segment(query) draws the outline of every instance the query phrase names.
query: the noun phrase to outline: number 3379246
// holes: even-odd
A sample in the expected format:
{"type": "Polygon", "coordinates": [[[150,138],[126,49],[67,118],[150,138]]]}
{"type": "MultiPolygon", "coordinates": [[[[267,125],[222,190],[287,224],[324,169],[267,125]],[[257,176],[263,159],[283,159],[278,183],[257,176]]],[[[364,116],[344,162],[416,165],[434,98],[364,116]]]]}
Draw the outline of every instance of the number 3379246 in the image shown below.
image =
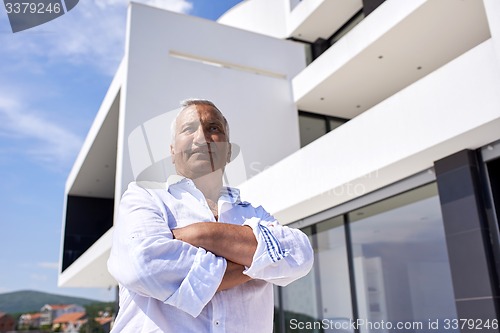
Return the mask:
{"type": "Polygon", "coordinates": [[[46,3],[26,2],[18,2],[14,3],[4,3],[8,14],[14,13],[15,14],[42,14],[53,13],[57,14],[61,12],[61,7],[60,3],[52,3],[44,4],[46,3]]]}

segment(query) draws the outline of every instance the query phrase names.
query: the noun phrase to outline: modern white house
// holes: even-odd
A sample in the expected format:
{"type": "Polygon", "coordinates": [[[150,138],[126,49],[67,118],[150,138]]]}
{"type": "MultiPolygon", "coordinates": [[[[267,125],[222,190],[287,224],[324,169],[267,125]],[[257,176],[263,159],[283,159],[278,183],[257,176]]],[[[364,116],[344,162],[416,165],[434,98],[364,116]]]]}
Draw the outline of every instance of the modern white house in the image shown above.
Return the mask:
{"type": "Polygon", "coordinates": [[[482,326],[497,333],[500,308],[500,236],[498,223],[500,212],[500,1],[494,0],[248,0],[240,3],[214,22],[134,3],[129,6],[125,54],[66,183],[59,281],[61,287],[108,287],[117,285],[106,269],[117,203],[131,180],[165,180],[173,171],[169,154],[170,124],[177,113],[180,101],[193,96],[213,100],[226,116],[230,125],[234,159],[226,170],[225,182],[240,188],[244,200],[266,207],[281,223],[301,229],[309,235],[316,253],[312,273],[284,288],[276,288],[275,332],[392,332],[474,331],[482,326]]]}

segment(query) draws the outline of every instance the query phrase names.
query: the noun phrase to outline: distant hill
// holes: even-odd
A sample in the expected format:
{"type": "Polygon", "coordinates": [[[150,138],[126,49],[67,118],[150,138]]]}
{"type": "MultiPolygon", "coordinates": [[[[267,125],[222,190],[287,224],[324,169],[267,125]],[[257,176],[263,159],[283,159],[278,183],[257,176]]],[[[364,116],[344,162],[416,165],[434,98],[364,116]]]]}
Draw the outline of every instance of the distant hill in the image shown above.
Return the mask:
{"type": "Polygon", "coordinates": [[[46,304],[75,304],[83,306],[94,303],[103,303],[100,301],[75,297],[53,294],[36,291],[24,290],[26,291],[21,291],[5,293],[0,294],[0,312],[11,313],[37,312],[46,304]]]}

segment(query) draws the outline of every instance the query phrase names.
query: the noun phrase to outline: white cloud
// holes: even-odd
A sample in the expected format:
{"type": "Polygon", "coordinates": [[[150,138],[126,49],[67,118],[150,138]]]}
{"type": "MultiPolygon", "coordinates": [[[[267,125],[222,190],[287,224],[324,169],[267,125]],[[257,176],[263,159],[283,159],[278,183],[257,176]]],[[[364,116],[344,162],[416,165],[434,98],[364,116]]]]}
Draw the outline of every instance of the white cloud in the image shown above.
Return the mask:
{"type": "Polygon", "coordinates": [[[51,168],[64,165],[71,161],[81,147],[82,139],[61,125],[48,120],[41,114],[34,111],[27,111],[27,107],[21,104],[18,99],[13,98],[0,95],[0,129],[3,135],[8,137],[12,142],[27,141],[28,147],[26,152],[37,160],[46,163],[50,163],[51,168]]]}
{"type": "Polygon", "coordinates": [[[57,262],[41,262],[37,263],[37,266],[43,268],[58,270],[59,268],[59,263],[57,262]]]}
{"type": "Polygon", "coordinates": [[[142,3],[152,6],[172,11],[177,12],[184,13],[188,13],[192,8],[192,4],[186,1],[172,0],[143,0],[142,3]]]}
{"type": "MultiPolygon", "coordinates": [[[[0,34],[1,53],[0,60],[8,65],[1,68],[0,73],[0,138],[10,140],[9,145],[0,148],[12,152],[27,154],[52,169],[70,164],[81,146],[82,140],[56,119],[48,118],[49,113],[37,108],[29,107],[38,101],[50,98],[60,98],[60,96],[39,96],[48,93],[35,84],[35,90],[31,85],[33,81],[15,83],[26,75],[32,80],[49,75],[48,68],[53,70],[54,65],[64,70],[65,64],[78,64],[85,70],[96,68],[107,75],[113,76],[124,53],[127,7],[129,0],[81,0],[74,9],[62,16],[38,27],[14,34],[8,33],[0,34]],[[16,85],[19,89],[21,83],[24,88],[16,90],[16,85]]],[[[192,4],[187,0],[135,0],[137,2],[173,11],[187,13],[192,9],[192,4]]]]}
{"type": "MultiPolygon", "coordinates": [[[[50,62],[63,63],[67,61],[74,63],[90,64],[109,75],[113,75],[124,53],[127,7],[129,0],[81,0],[74,9],[62,16],[52,21],[37,27],[9,36],[2,44],[2,52],[11,54],[14,58],[20,54],[27,54],[31,56],[46,57],[50,62]]],[[[177,12],[188,13],[192,8],[192,4],[186,0],[136,0],[135,2],[141,3],[177,12]]]]}
{"type": "MultiPolygon", "coordinates": [[[[192,5],[189,1],[183,0],[134,0],[134,2],[156,7],[176,12],[183,13],[188,13],[192,9],[192,5]]],[[[101,8],[108,8],[112,6],[127,6],[129,2],[128,0],[93,0],[94,4],[101,8]]]]}
{"type": "Polygon", "coordinates": [[[15,100],[11,98],[5,96],[1,96],[0,94],[0,110],[3,109],[10,109],[17,108],[18,106],[18,102],[15,100]]]}
{"type": "Polygon", "coordinates": [[[32,280],[39,281],[47,281],[48,279],[49,278],[46,275],[42,274],[33,273],[35,274],[31,274],[30,277],[32,280]]]}

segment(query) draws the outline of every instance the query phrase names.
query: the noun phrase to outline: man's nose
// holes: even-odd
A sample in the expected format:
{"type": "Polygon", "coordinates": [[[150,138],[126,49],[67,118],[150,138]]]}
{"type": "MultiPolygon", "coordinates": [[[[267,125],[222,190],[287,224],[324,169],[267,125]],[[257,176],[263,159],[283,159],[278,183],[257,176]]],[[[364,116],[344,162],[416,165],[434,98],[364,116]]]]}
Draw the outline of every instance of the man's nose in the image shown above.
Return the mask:
{"type": "Polygon", "coordinates": [[[203,128],[203,126],[199,126],[194,135],[193,141],[198,144],[205,144],[209,142],[209,138],[208,138],[206,133],[203,128]]]}

